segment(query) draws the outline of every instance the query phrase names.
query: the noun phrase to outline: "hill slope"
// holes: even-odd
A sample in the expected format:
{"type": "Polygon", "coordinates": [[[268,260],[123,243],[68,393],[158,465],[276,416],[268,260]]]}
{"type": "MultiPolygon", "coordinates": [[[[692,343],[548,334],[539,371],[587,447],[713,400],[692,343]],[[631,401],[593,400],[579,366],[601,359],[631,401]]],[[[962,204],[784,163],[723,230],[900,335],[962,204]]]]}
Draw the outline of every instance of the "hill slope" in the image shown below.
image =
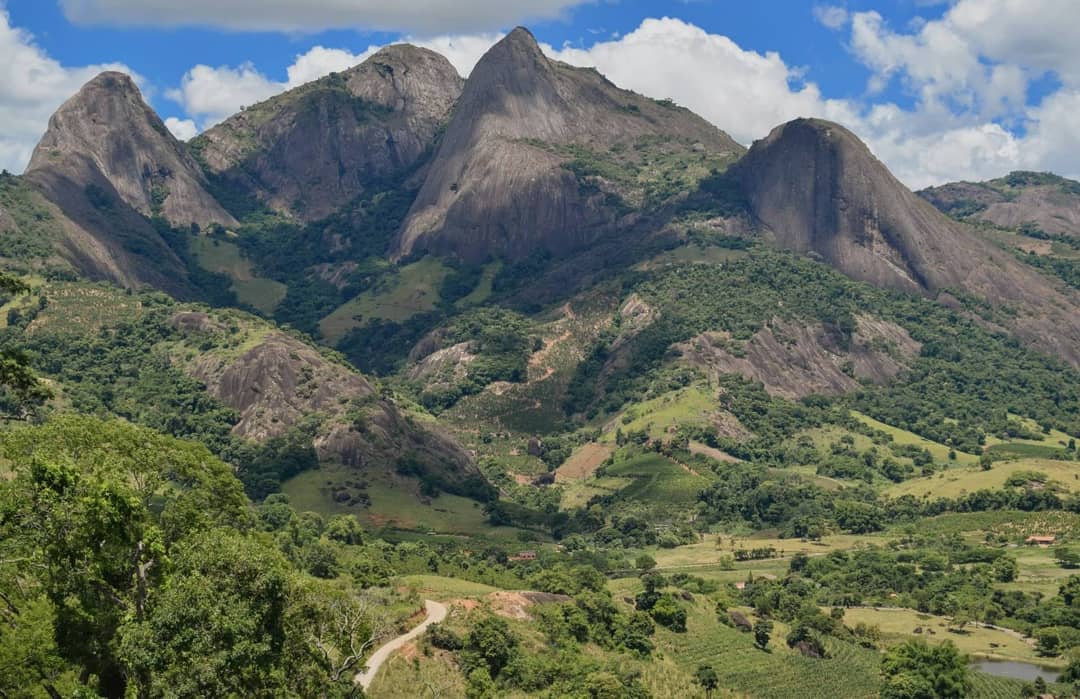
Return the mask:
{"type": "Polygon", "coordinates": [[[103,178],[127,205],[145,216],[159,214],[175,226],[222,224],[234,224],[234,220],[205,189],[205,178],[183,145],[171,134],[157,115],[145,102],[130,76],[115,72],[104,72],[88,82],[51,117],[48,129],[36,147],[27,170],[28,176],[60,196],[59,183],[68,181],[76,185],[100,185],[103,178]]]}
{"type": "Polygon", "coordinates": [[[1046,233],[1080,237],[1080,183],[1048,173],[1016,171],[1004,177],[980,183],[956,182],[921,190],[918,194],[946,213],[962,218],[990,223],[1007,228],[1018,228],[1025,224],[1033,224],[1046,233]]]}

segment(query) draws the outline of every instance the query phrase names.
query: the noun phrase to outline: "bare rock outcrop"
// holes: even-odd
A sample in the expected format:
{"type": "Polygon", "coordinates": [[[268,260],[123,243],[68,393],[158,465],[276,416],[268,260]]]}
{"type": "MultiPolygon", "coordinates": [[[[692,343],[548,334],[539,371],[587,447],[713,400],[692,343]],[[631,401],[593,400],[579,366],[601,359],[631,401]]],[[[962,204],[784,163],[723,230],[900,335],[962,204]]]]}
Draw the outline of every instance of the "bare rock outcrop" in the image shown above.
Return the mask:
{"type": "Polygon", "coordinates": [[[922,190],[917,193],[943,212],[970,220],[986,222],[1005,228],[1016,229],[1026,224],[1032,224],[1046,233],[1059,235],[1080,236],[1080,183],[1047,173],[1014,172],[1002,178],[980,183],[964,182],[950,183],[922,190]]]}
{"type": "Polygon", "coordinates": [[[183,144],[172,135],[158,116],[145,102],[131,77],[120,72],[104,72],[88,82],[51,117],[48,129],[36,147],[27,170],[27,176],[51,190],[50,183],[68,180],[84,186],[101,186],[100,178],[106,180],[122,201],[145,217],[158,213],[175,226],[219,224],[230,225],[236,222],[205,189],[205,177],[183,144]]]}
{"type": "Polygon", "coordinates": [[[443,55],[403,43],[384,48],[359,65],[338,74],[332,74],[252,106],[208,130],[193,142],[208,171],[225,179],[273,209],[307,221],[323,218],[359,196],[373,181],[398,177],[417,168],[431,151],[461,91],[463,81],[443,55]]]}
{"type": "Polygon", "coordinates": [[[574,173],[562,166],[571,159],[558,149],[579,144],[600,151],[650,135],[684,139],[705,152],[739,154],[743,148],[703,119],[683,109],[658,103],[631,92],[620,90],[594,70],[576,68],[548,59],[528,30],[518,27],[485,54],[470,76],[423,185],[394,246],[393,255],[401,257],[420,250],[454,254],[474,262],[495,254],[520,259],[539,249],[560,254],[593,241],[621,216],[598,189],[581,187],[574,173]]]}
{"type": "Polygon", "coordinates": [[[806,324],[790,320],[775,319],[757,332],[744,346],[736,348],[726,333],[704,333],[678,346],[685,361],[715,374],[735,373],[762,383],[770,394],[793,400],[812,394],[839,394],[858,389],[860,379],[883,384],[906,367],[905,362],[918,354],[920,346],[901,326],[869,316],[860,316],[857,320],[857,328],[850,338],[843,338],[819,324],[806,324]]]}
{"type": "MultiPolygon", "coordinates": [[[[186,373],[206,384],[209,393],[240,414],[240,419],[233,429],[235,435],[258,442],[284,434],[304,418],[319,417],[321,425],[313,441],[320,460],[339,462],[348,466],[392,469],[404,459],[419,465],[425,474],[436,474],[443,485],[481,479],[469,456],[451,437],[402,413],[393,402],[381,396],[367,379],[345,365],[327,358],[312,346],[276,330],[267,330],[244,343],[247,348],[238,354],[232,351],[208,351],[199,355],[185,366],[186,373]]],[[[211,336],[229,332],[225,325],[204,312],[188,311],[174,314],[171,325],[184,333],[211,336]]]]}
{"type": "Polygon", "coordinates": [[[774,129],[767,138],[757,142],[734,168],[755,218],[779,245],[804,253],[813,253],[851,277],[877,285],[936,296],[948,290],[960,290],[1009,311],[1008,329],[1040,350],[1080,367],[1080,301],[1075,293],[1058,287],[1045,277],[972,233],[964,224],[952,220],[902,185],[853,133],[838,124],[815,119],[797,119],[774,129]]]}

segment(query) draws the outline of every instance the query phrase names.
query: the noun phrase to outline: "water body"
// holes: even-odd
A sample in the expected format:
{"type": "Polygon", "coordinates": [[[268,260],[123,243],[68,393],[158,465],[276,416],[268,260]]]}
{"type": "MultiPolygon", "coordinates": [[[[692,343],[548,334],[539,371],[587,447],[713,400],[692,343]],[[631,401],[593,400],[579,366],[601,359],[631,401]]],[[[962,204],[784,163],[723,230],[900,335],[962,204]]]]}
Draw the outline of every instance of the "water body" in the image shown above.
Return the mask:
{"type": "Polygon", "coordinates": [[[1047,682],[1055,682],[1061,676],[1059,671],[1034,664],[1025,662],[982,659],[976,659],[971,664],[972,668],[990,675],[1011,678],[1030,682],[1041,676],[1047,682]]]}

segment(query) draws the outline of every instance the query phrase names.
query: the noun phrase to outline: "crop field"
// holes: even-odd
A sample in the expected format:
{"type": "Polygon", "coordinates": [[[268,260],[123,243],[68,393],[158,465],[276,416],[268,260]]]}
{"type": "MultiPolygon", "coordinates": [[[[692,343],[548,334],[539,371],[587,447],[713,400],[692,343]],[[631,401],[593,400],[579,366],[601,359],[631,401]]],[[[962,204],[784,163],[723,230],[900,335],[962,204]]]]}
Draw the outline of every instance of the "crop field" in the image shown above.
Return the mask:
{"type": "Polygon", "coordinates": [[[137,297],[129,295],[120,289],[100,284],[73,282],[73,283],[49,283],[41,290],[49,305],[27,326],[30,332],[44,331],[62,333],[92,333],[101,328],[115,325],[124,321],[132,320],[142,312],[142,306],[137,297]]]}
{"type": "Polygon", "coordinates": [[[696,600],[688,620],[686,633],[677,634],[661,629],[657,631],[657,646],[691,674],[701,664],[710,663],[719,675],[721,685],[762,699],[818,698],[825,699],[875,697],[879,690],[879,653],[847,643],[829,640],[827,646],[831,657],[827,659],[806,658],[786,648],[782,640],[788,629],[777,623],[767,652],[754,648],[752,636],[719,623],[709,600],[696,600]]]}
{"type": "Polygon", "coordinates": [[[562,482],[579,480],[590,476],[613,452],[613,448],[609,445],[590,443],[578,448],[556,471],[556,482],[562,482]]]}
{"type": "Polygon", "coordinates": [[[399,322],[406,320],[417,314],[434,310],[440,299],[439,287],[450,270],[434,258],[429,257],[400,268],[394,275],[339,307],[319,322],[321,335],[331,343],[337,342],[351,329],[363,326],[373,319],[380,319],[399,322]]]}
{"type": "Polygon", "coordinates": [[[644,454],[614,464],[606,469],[606,474],[614,477],[631,479],[631,483],[619,492],[620,499],[625,499],[670,504],[690,504],[696,501],[699,492],[709,484],[709,479],[690,471],[685,467],[657,454],[644,454]]]}
{"type": "Polygon", "coordinates": [[[977,490],[1002,488],[1010,476],[1023,471],[1034,471],[1044,473],[1054,482],[1070,492],[1080,492],[1080,462],[1043,459],[1023,459],[1015,461],[996,462],[988,472],[976,466],[968,466],[949,469],[928,477],[915,478],[891,485],[884,490],[884,494],[893,497],[908,495],[919,497],[947,497],[954,498],[977,490]]]}
{"type": "Polygon", "coordinates": [[[721,555],[731,556],[733,550],[771,547],[782,553],[783,558],[802,552],[808,555],[822,555],[838,550],[845,550],[868,545],[884,545],[890,539],[881,535],[864,535],[842,534],[827,536],[818,541],[802,539],[784,539],[758,535],[746,536],[723,534],[707,534],[703,541],[670,549],[657,548],[648,550],[661,568],[677,568],[716,563],[721,555]]]}
{"type": "MultiPolygon", "coordinates": [[[[1009,510],[983,512],[947,514],[920,520],[917,526],[918,533],[926,535],[941,535],[958,534],[965,535],[972,540],[981,540],[986,534],[1003,535],[1017,543],[1030,535],[1054,534],[1060,537],[1080,537],[1080,514],[1061,511],[1025,512],[1009,510]]],[[[894,527],[894,534],[911,528],[911,524],[894,527]]]]}
{"type": "Polygon", "coordinates": [[[201,266],[208,271],[225,274],[233,280],[233,289],[239,302],[249,305],[264,314],[270,315],[284,298],[287,292],[287,286],[277,281],[257,276],[253,273],[251,263],[243,255],[239,247],[232,243],[204,236],[196,236],[191,239],[192,250],[201,266]]]}

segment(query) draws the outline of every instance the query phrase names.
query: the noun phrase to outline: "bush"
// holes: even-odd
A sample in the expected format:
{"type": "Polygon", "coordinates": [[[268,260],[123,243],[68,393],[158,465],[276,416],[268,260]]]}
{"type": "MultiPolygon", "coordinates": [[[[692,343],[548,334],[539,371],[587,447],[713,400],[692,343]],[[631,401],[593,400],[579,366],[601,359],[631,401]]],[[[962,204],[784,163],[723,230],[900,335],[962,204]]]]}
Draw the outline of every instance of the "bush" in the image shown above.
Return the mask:
{"type": "Polygon", "coordinates": [[[460,636],[438,622],[430,626],[427,633],[428,638],[432,646],[441,649],[451,651],[456,651],[464,648],[464,643],[460,636]]]}

